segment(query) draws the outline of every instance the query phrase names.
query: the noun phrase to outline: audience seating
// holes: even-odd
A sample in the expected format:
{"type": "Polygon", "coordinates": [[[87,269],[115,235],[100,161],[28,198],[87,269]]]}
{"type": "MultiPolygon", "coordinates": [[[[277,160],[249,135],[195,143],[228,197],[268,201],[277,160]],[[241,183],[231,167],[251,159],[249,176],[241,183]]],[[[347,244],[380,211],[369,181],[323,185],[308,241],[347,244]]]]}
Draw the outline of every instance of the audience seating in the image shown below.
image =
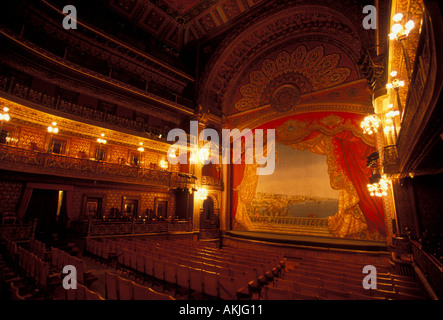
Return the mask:
{"type": "Polygon", "coordinates": [[[117,267],[129,276],[140,277],[148,277],[152,280],[160,282],[165,285],[170,285],[188,290],[189,293],[197,293],[220,298],[220,294],[230,298],[250,298],[253,292],[260,292],[261,287],[265,284],[270,282],[284,270],[284,259],[282,255],[242,249],[233,252],[230,247],[225,251],[194,241],[179,241],[143,239],[123,239],[87,239],[86,248],[93,255],[97,255],[97,259],[105,259],[102,252],[104,251],[118,257],[117,267]],[[218,276],[221,280],[215,281],[214,275],[218,276]],[[231,291],[228,295],[226,292],[228,287],[231,291]],[[209,272],[213,273],[210,277],[207,273],[209,272]],[[217,288],[220,284],[224,288],[217,288]]]}
{"type": "Polygon", "coordinates": [[[141,285],[110,272],[105,272],[105,276],[106,282],[105,286],[106,290],[106,299],[109,300],[175,300],[172,296],[157,292],[151,288],[141,285]]]}
{"type": "Polygon", "coordinates": [[[69,300],[104,300],[104,299],[99,293],[92,291],[85,286],[79,283],[77,283],[77,289],[72,289],[66,290],[66,299],[69,300]]]}
{"type": "Polygon", "coordinates": [[[85,285],[89,287],[91,283],[97,280],[97,277],[92,273],[96,270],[86,270],[85,261],[76,257],[72,256],[65,252],[55,247],[51,247],[51,263],[53,267],[58,271],[56,272],[62,272],[63,268],[67,265],[72,265],[76,267],[77,273],[77,281],[80,283],[85,285]]]}
{"type": "Polygon", "coordinates": [[[376,266],[377,270],[377,289],[363,289],[363,279],[365,275],[362,272],[364,266],[350,263],[308,258],[308,259],[303,258],[294,263],[294,267],[286,272],[282,278],[276,278],[274,282],[274,286],[267,285],[265,288],[264,297],[271,299],[286,296],[286,299],[296,299],[298,294],[312,299],[331,300],[376,300],[385,299],[406,300],[410,299],[417,300],[425,299],[423,292],[414,280],[392,274],[388,266],[376,266]]]}

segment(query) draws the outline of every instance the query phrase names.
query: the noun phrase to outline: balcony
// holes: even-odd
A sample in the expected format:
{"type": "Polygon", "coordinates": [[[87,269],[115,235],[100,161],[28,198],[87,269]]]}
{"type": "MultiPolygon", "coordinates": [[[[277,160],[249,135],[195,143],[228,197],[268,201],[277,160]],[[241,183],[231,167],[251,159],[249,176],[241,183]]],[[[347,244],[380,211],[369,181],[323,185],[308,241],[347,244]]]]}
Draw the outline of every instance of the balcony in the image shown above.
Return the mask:
{"type": "Polygon", "coordinates": [[[0,168],[5,170],[26,172],[30,173],[43,174],[74,178],[80,178],[105,181],[130,183],[148,185],[152,185],[169,187],[177,181],[176,173],[162,170],[156,170],[85,159],[71,157],[35,151],[8,146],[3,146],[0,146],[0,168]]]}
{"type": "MultiPolygon", "coordinates": [[[[77,179],[84,179],[101,181],[148,185],[169,188],[176,188],[183,184],[192,184],[195,182],[192,178],[181,175],[177,172],[144,168],[133,166],[99,161],[65,156],[56,154],[47,153],[25,149],[4,145],[0,145],[0,169],[12,171],[17,171],[38,174],[52,175],[77,179]]],[[[209,186],[219,190],[223,189],[222,180],[210,177],[202,177],[202,185],[209,186]]]]}
{"type": "Polygon", "coordinates": [[[69,119],[73,116],[78,117],[101,124],[111,125],[117,128],[123,128],[138,133],[146,134],[149,139],[157,140],[165,142],[168,130],[165,128],[161,129],[157,127],[147,125],[146,123],[132,120],[112,114],[104,112],[87,107],[75,104],[69,101],[62,99],[58,96],[56,97],[44,94],[20,83],[11,78],[0,75],[0,91],[17,98],[22,99],[35,105],[43,111],[47,108],[59,111],[63,114],[65,118],[69,119]],[[160,133],[163,138],[159,138],[160,133]]]}

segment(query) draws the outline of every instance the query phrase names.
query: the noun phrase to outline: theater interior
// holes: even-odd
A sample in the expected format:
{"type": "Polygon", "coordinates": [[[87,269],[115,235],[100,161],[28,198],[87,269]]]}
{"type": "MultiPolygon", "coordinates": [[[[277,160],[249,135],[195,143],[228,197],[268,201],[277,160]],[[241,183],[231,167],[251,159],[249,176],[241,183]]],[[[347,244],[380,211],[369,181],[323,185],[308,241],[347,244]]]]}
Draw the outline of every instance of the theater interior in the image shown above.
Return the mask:
{"type": "Polygon", "coordinates": [[[419,0],[73,0],[3,0],[0,18],[0,301],[110,300],[263,301],[270,300],[440,300],[443,296],[443,99],[443,29],[442,2],[419,0]]]}

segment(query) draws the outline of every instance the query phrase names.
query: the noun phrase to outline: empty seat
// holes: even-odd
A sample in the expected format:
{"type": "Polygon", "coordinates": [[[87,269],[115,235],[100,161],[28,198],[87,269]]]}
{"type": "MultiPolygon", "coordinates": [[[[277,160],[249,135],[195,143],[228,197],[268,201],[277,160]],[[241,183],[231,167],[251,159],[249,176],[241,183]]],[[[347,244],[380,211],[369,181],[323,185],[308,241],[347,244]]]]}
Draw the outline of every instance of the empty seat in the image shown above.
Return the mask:
{"type": "Polygon", "coordinates": [[[164,280],[167,282],[172,284],[176,284],[177,282],[177,265],[173,263],[169,262],[164,262],[164,280]]]}
{"type": "Polygon", "coordinates": [[[149,288],[145,286],[140,285],[136,283],[132,283],[133,291],[133,296],[134,300],[149,300],[150,294],[149,288]]]}
{"type": "Polygon", "coordinates": [[[219,296],[218,295],[218,290],[217,285],[218,281],[218,277],[217,273],[209,271],[202,271],[203,275],[203,293],[210,296],[215,297],[219,296]]]}
{"type": "Polygon", "coordinates": [[[109,300],[117,300],[119,299],[118,294],[118,284],[117,275],[112,273],[106,272],[105,273],[105,279],[106,299],[109,300]]]}
{"type": "Polygon", "coordinates": [[[92,291],[87,288],[85,288],[85,299],[88,300],[104,300],[99,293],[95,292],[92,291]]]}
{"type": "Polygon", "coordinates": [[[133,300],[132,282],[129,280],[117,276],[118,286],[119,300],[133,300]]]}

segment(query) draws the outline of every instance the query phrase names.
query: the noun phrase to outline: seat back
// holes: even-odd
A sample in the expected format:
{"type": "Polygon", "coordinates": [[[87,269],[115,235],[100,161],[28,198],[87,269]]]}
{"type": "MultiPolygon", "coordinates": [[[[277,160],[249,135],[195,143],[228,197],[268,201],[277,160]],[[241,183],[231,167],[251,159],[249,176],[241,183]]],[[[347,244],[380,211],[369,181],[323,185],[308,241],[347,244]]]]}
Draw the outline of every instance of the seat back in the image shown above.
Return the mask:
{"type": "Polygon", "coordinates": [[[76,292],[76,300],[86,300],[86,292],[87,288],[83,285],[78,283],[77,285],[77,289],[71,289],[67,290],[70,291],[75,290],[76,292]]]}
{"type": "Polygon", "coordinates": [[[169,283],[174,284],[178,283],[177,282],[177,265],[173,263],[169,262],[165,262],[164,265],[164,280],[169,283]]]}
{"type": "Polygon", "coordinates": [[[218,296],[217,284],[217,280],[218,276],[215,272],[206,271],[202,271],[203,275],[203,290],[204,294],[214,297],[218,296]]]}
{"type": "Polygon", "coordinates": [[[145,273],[150,276],[153,276],[154,274],[154,270],[153,259],[150,255],[146,255],[145,257],[144,255],[145,263],[145,273]]]}
{"type": "Polygon", "coordinates": [[[166,294],[160,293],[150,288],[148,288],[149,293],[148,298],[148,300],[176,300],[171,296],[166,294]]]}
{"type": "Polygon", "coordinates": [[[189,269],[188,267],[182,265],[178,265],[177,268],[177,285],[186,289],[189,289],[190,274],[189,269]]]}
{"type": "Polygon", "coordinates": [[[133,300],[132,282],[126,279],[125,279],[118,276],[117,275],[118,285],[119,300],[133,300]]]}
{"type": "Polygon", "coordinates": [[[145,273],[145,259],[142,253],[137,253],[136,256],[137,266],[136,270],[141,273],[145,273]]]}
{"type": "Polygon", "coordinates": [[[190,289],[196,292],[203,292],[203,273],[201,269],[189,268],[190,280],[190,289]]]}
{"type": "Polygon", "coordinates": [[[92,291],[87,288],[85,288],[85,299],[88,300],[104,300],[99,293],[95,292],[92,291]]]}
{"type": "Polygon", "coordinates": [[[236,284],[235,279],[231,277],[220,275],[217,280],[218,297],[221,299],[226,300],[234,300],[237,298],[236,295],[237,291],[239,288],[236,284]]]}
{"type": "Polygon", "coordinates": [[[119,299],[118,294],[118,288],[117,275],[106,271],[105,274],[105,279],[106,299],[109,300],[117,300],[119,299]]]}
{"type": "Polygon", "coordinates": [[[286,289],[278,288],[267,285],[263,287],[263,293],[264,299],[271,300],[293,300],[293,295],[291,291],[286,289]]]}
{"type": "Polygon", "coordinates": [[[148,300],[150,295],[149,288],[145,286],[143,286],[133,282],[132,284],[134,300],[148,300]]]}
{"type": "Polygon", "coordinates": [[[164,262],[160,260],[156,259],[153,260],[154,268],[154,277],[160,280],[164,280],[164,262]]]}

